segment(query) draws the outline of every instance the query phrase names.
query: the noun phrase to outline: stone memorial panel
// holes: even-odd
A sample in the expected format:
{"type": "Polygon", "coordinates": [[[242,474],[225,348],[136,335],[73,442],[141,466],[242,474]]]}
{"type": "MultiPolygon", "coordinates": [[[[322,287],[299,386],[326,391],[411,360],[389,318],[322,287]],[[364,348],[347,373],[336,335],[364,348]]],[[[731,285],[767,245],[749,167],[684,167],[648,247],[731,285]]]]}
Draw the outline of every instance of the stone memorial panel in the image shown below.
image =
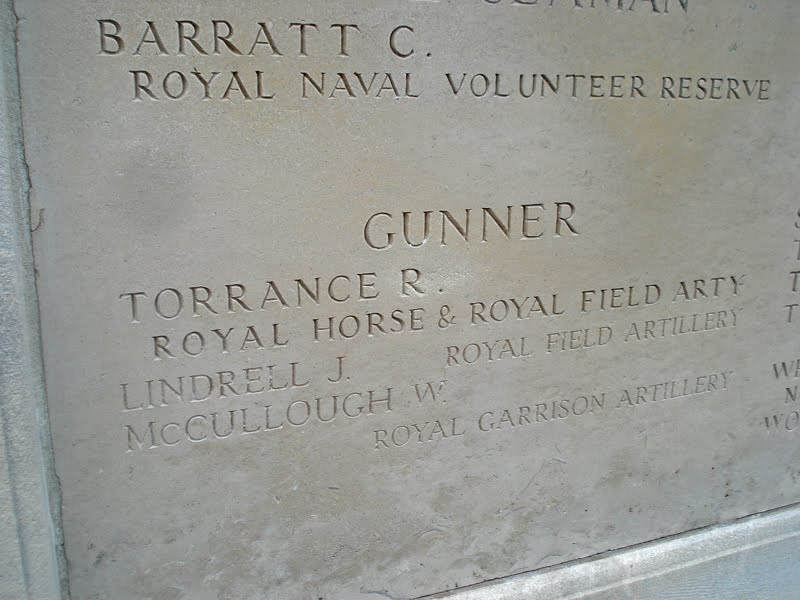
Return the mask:
{"type": "Polygon", "coordinates": [[[47,390],[72,598],[186,600],[415,598],[602,553],[800,501],[800,219],[799,4],[791,0],[388,0],[381,2],[20,0],[17,5],[21,89],[47,390]]]}

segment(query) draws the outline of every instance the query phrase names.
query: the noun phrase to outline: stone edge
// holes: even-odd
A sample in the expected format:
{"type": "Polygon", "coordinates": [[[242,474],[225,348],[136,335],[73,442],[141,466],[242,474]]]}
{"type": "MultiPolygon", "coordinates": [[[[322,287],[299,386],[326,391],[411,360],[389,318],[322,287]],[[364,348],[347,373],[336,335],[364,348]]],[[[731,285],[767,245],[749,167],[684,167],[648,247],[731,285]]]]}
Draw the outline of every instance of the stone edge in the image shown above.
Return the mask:
{"type": "Polygon", "coordinates": [[[59,518],[60,514],[59,488],[53,465],[40,344],[39,321],[28,197],[30,189],[24,154],[16,47],[18,21],[12,0],[0,0],[0,600],[62,600],[67,598],[66,569],[59,518]]]}
{"type": "Polygon", "coordinates": [[[756,515],[748,516],[732,523],[719,525],[686,533],[570,563],[430,596],[418,600],[546,600],[550,599],[569,600],[584,598],[595,600],[665,598],[721,599],[754,597],[779,600],[796,596],[800,587],[800,504],[756,515]]]}
{"type": "MultiPolygon", "coordinates": [[[[68,599],[66,567],[60,523],[60,492],[53,464],[42,366],[28,196],[30,189],[24,157],[16,51],[17,19],[12,0],[0,0],[0,227],[0,600],[64,600],[68,599]]],[[[767,513],[574,562],[426,597],[430,600],[489,600],[653,598],[716,598],[741,597],[745,590],[761,590],[760,598],[788,598],[800,588],[800,504],[767,513]],[[777,572],[783,576],[774,584],[766,583],[777,572]]],[[[41,215],[36,215],[37,227],[41,224],[41,215]]]]}

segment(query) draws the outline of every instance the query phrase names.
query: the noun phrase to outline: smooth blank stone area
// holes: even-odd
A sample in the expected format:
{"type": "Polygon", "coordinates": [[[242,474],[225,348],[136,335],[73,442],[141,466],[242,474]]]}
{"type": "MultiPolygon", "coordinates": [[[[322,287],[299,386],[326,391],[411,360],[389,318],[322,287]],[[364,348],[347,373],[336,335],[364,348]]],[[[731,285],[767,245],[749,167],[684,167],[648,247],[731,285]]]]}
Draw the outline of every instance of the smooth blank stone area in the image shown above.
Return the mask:
{"type": "Polygon", "coordinates": [[[792,0],[512,1],[146,2],[20,0],[17,4],[21,85],[48,399],[73,600],[195,600],[416,598],[602,553],[800,501],[800,353],[800,202],[797,44],[800,7],[792,0]]]}

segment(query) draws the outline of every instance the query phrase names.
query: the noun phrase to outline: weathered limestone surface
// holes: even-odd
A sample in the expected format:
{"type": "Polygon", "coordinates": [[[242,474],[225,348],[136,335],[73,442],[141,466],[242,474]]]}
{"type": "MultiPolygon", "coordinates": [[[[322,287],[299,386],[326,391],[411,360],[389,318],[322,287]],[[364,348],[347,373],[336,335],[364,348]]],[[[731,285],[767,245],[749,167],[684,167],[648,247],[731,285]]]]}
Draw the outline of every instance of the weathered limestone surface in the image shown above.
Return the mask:
{"type": "Polygon", "coordinates": [[[743,519],[735,523],[691,533],[563,566],[509,578],[434,597],[450,600],[482,600],[577,599],[604,600],[673,598],[677,599],[714,600],[721,598],[751,598],[778,599],[795,597],[800,581],[800,573],[797,568],[800,553],[798,542],[798,509],[794,507],[743,519]]]}
{"type": "Polygon", "coordinates": [[[58,491],[54,475],[43,383],[31,241],[27,205],[27,177],[23,158],[15,41],[16,19],[10,2],[2,1],[0,5],[0,600],[55,600],[60,597],[61,579],[65,572],[60,547],[61,532],[58,527],[58,491]]]}
{"type": "Polygon", "coordinates": [[[17,4],[22,105],[49,411],[73,599],[413,598],[523,573],[793,504],[800,500],[800,415],[797,408],[800,246],[797,42],[800,8],[795,1],[511,2],[463,1],[366,3],[74,1],[20,0],[17,4]]]}

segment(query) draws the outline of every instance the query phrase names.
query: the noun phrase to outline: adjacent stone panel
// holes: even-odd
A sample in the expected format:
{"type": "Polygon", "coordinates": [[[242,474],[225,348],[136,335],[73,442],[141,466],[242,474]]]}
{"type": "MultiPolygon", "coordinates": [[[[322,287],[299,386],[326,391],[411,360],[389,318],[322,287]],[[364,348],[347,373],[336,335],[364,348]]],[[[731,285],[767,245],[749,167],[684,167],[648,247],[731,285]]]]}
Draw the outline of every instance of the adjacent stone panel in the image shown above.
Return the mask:
{"type": "Polygon", "coordinates": [[[419,1],[310,3],[70,2],[22,1],[17,5],[21,78],[48,394],[73,598],[298,598],[417,597],[572,560],[798,501],[800,224],[796,50],[800,10],[793,1],[419,1]]]}

